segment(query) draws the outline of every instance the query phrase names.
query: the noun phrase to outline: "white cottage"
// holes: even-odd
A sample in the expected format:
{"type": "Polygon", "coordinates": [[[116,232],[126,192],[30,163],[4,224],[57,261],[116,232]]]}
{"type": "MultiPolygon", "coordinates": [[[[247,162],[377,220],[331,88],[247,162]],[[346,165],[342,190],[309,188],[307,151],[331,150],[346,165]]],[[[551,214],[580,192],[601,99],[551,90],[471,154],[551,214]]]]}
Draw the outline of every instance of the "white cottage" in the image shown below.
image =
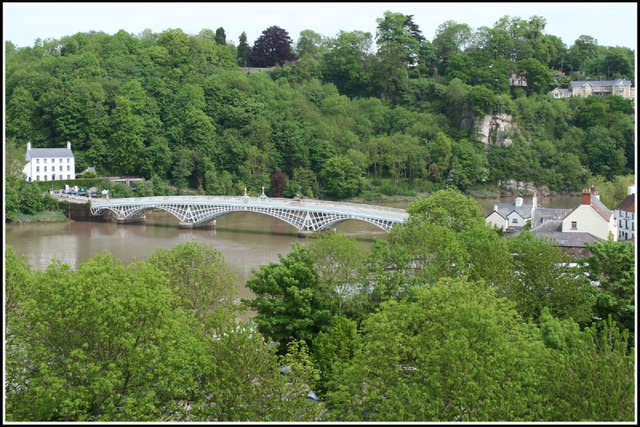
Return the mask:
{"type": "Polygon", "coordinates": [[[67,148],[32,148],[30,142],[27,142],[27,149],[25,157],[26,163],[23,169],[27,181],[49,181],[58,180],[75,179],[75,160],[71,148],[71,143],[67,142],[67,148]]]}
{"type": "Polygon", "coordinates": [[[534,194],[531,205],[527,205],[523,204],[523,199],[519,197],[515,199],[515,203],[502,203],[495,205],[492,213],[485,218],[486,223],[505,231],[509,229],[519,230],[523,228],[527,222],[529,222],[534,214],[537,207],[537,196],[534,194]]]}
{"type": "Polygon", "coordinates": [[[590,189],[584,190],[581,196],[581,204],[564,218],[562,222],[562,232],[567,233],[587,233],[604,240],[611,239],[615,241],[618,239],[617,226],[613,213],[599,200],[599,196],[593,187],[590,189]]]}

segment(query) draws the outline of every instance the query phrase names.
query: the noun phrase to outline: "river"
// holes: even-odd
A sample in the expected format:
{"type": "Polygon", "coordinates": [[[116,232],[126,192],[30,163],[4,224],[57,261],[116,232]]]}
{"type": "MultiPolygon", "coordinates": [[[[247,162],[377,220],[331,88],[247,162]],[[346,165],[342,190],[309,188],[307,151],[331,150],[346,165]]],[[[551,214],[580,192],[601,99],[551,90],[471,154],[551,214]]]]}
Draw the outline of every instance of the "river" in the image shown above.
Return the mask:
{"type": "MultiPolygon", "coordinates": [[[[13,246],[17,253],[26,254],[30,264],[37,269],[46,269],[54,258],[73,268],[102,251],[107,250],[126,264],[138,260],[146,260],[156,248],[169,248],[180,243],[195,241],[211,244],[223,254],[232,271],[236,272],[240,298],[250,298],[253,294],[243,286],[253,269],[265,264],[278,261],[278,255],[286,255],[291,249],[291,244],[295,242],[306,244],[308,240],[298,237],[295,228],[275,218],[261,214],[241,212],[226,215],[219,218],[215,229],[180,229],[176,218],[166,212],[156,211],[147,214],[147,223],[120,225],[108,222],[79,222],[12,225],[5,225],[5,243],[13,246]]],[[[354,237],[366,248],[370,247],[374,240],[386,238],[387,234],[376,226],[363,222],[350,220],[338,224],[336,228],[338,232],[354,237]]],[[[539,199],[539,204],[548,207],[578,207],[579,195],[539,199]]],[[[513,201],[513,197],[500,199],[476,199],[487,216],[495,203],[513,201]]],[[[381,205],[406,208],[409,202],[379,203],[381,205]]],[[[524,198],[524,204],[531,203],[531,198],[524,198]]]]}

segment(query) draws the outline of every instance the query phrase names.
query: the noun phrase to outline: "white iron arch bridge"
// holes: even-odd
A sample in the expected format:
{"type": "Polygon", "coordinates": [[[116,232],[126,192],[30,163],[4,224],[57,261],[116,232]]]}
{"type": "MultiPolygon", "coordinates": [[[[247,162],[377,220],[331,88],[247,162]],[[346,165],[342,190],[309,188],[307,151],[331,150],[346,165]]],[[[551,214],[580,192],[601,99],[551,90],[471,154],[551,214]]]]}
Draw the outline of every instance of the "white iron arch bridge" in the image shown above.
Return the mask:
{"type": "Polygon", "coordinates": [[[394,208],[361,204],[324,201],[320,200],[300,199],[270,198],[263,195],[259,197],[237,196],[171,196],[105,199],[91,200],[91,215],[101,215],[110,210],[118,222],[126,222],[143,219],[146,213],[152,210],[163,210],[175,216],[179,221],[179,227],[186,228],[207,227],[220,217],[233,212],[256,212],[277,218],[295,227],[300,235],[304,235],[329,228],[340,222],[352,219],[368,222],[388,232],[392,229],[394,224],[405,222],[409,215],[405,210],[394,208]]]}

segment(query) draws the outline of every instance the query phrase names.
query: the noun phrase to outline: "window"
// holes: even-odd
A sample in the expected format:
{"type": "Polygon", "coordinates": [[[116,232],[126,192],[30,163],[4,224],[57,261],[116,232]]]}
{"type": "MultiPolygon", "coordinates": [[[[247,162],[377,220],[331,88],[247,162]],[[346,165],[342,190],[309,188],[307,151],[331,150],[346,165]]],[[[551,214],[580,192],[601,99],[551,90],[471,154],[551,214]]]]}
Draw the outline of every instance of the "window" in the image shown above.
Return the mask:
{"type": "Polygon", "coordinates": [[[512,220],[512,224],[517,224],[518,222],[517,218],[513,218],[512,220]]]}
{"type": "Polygon", "coordinates": [[[47,159],[45,159],[47,158],[43,159],[44,163],[47,163],[47,159]]]}
{"type": "Polygon", "coordinates": [[[577,221],[572,221],[571,224],[571,229],[573,230],[577,230],[577,221]]]}
{"type": "Polygon", "coordinates": [[[44,166],[44,172],[47,172],[47,166],[44,166]]]}
{"type": "Polygon", "coordinates": [[[39,166],[36,166],[36,172],[39,172],[40,171],[39,166]]]}
{"type": "Polygon", "coordinates": [[[68,179],[70,179],[70,175],[68,173],[67,178],[68,179]]]}
{"type": "Polygon", "coordinates": [[[55,180],[55,174],[52,174],[51,179],[51,180],[55,180]]]}
{"type": "Polygon", "coordinates": [[[69,158],[66,159],[68,164],[69,162],[70,164],[70,159],[69,158]]]}
{"type": "Polygon", "coordinates": [[[70,167],[71,166],[67,165],[67,171],[70,171],[70,167]]]}
{"type": "Polygon", "coordinates": [[[59,166],[59,171],[62,171],[63,169],[62,165],[59,166]]]}
{"type": "Polygon", "coordinates": [[[38,174],[36,177],[37,182],[38,181],[40,181],[40,177],[38,174]]]}
{"type": "Polygon", "coordinates": [[[35,159],[37,164],[38,162],[39,164],[39,159],[35,159]]]}

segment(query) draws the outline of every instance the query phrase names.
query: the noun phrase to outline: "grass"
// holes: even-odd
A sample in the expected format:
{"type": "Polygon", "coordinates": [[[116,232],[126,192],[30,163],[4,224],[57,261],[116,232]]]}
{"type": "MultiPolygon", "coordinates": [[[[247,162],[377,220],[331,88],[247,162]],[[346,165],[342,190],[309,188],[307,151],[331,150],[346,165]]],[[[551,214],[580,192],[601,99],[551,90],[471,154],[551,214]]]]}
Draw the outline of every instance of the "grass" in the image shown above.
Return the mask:
{"type": "Polygon", "coordinates": [[[60,211],[44,211],[33,215],[21,214],[16,215],[15,217],[9,220],[8,218],[7,222],[14,224],[46,223],[61,222],[69,222],[70,220],[60,211]]]}

